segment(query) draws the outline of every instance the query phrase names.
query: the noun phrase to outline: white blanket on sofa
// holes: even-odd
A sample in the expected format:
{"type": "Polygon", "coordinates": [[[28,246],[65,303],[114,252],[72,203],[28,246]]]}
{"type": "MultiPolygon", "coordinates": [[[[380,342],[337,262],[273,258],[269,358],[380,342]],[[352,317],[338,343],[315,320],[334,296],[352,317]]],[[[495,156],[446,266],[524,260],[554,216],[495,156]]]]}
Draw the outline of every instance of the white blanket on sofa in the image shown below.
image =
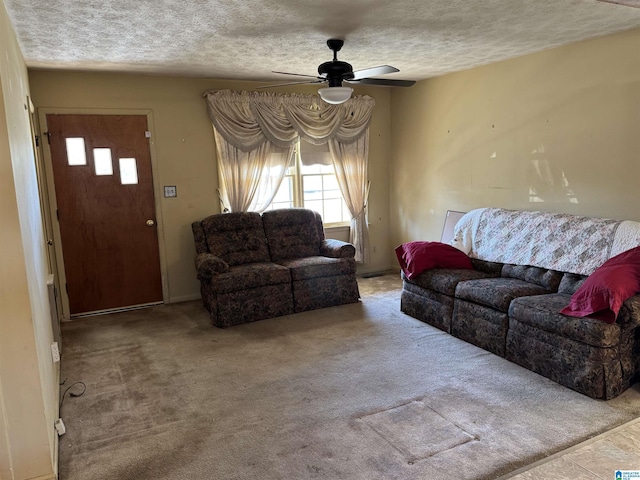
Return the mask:
{"type": "Polygon", "coordinates": [[[589,275],[608,259],[622,252],[640,245],[640,222],[626,221],[533,211],[519,211],[494,208],[482,208],[466,213],[456,225],[451,245],[467,253],[470,257],[495,262],[534,266],[578,274],[589,275]]]}

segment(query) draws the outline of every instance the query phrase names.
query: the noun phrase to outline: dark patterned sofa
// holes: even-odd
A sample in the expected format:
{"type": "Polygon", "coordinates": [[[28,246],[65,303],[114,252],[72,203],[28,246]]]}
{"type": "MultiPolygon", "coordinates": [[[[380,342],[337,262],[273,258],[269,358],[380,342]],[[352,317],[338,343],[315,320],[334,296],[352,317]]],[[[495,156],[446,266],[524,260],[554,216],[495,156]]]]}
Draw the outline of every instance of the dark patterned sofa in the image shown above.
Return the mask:
{"type": "Polygon", "coordinates": [[[210,313],[212,323],[219,328],[283,315],[359,301],[359,293],[356,276],[355,248],[351,244],[337,240],[325,239],[322,221],[319,214],[310,210],[293,208],[269,211],[261,215],[255,212],[228,213],[213,215],[191,224],[196,246],[196,269],[204,305],[210,313]]]}
{"type": "Polygon", "coordinates": [[[472,260],[473,270],[457,269],[430,269],[410,279],[403,273],[401,311],[457,337],[507,359],[588,396],[600,399],[614,398],[630,386],[637,375],[640,314],[640,296],[636,295],[625,301],[614,324],[590,317],[572,317],[558,313],[570,303],[572,295],[595,269],[610,257],[640,244],[640,224],[559,214],[492,209],[477,209],[464,216],[456,226],[455,237],[451,244],[468,254],[472,260]]]}

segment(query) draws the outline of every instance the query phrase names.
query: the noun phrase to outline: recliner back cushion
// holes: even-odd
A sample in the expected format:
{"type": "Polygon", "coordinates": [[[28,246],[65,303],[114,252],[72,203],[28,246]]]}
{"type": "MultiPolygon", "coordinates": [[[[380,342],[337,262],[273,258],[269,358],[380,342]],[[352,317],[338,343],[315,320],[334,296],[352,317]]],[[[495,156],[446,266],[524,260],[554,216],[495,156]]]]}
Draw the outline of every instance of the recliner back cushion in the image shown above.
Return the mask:
{"type": "Polygon", "coordinates": [[[270,262],[261,216],[256,212],[238,212],[213,215],[208,217],[202,221],[208,247],[211,253],[221,258],[231,266],[256,262],[270,262]]]}
{"type": "Polygon", "coordinates": [[[197,221],[192,223],[192,231],[194,238],[196,250],[197,255],[198,254],[210,252],[209,251],[206,240],[206,236],[202,225],[202,221],[197,221]]]}
{"type": "Polygon", "coordinates": [[[519,265],[505,264],[502,268],[501,276],[522,280],[542,287],[551,291],[556,292],[563,276],[563,272],[536,267],[519,265]]]}
{"type": "Polygon", "coordinates": [[[318,231],[320,219],[313,210],[297,208],[266,211],[262,215],[264,229],[267,239],[269,253],[272,261],[313,256],[319,256],[321,241],[318,231]]]}

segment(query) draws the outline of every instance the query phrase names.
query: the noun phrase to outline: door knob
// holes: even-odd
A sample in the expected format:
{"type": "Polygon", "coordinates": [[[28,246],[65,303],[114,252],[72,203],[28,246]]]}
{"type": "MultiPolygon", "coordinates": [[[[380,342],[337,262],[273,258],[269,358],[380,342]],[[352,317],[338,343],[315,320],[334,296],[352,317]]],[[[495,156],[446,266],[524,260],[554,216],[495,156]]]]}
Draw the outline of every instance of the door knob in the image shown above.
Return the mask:
{"type": "Polygon", "coordinates": [[[155,224],[154,220],[150,219],[146,221],[146,225],[150,227],[154,226],[155,224]]]}

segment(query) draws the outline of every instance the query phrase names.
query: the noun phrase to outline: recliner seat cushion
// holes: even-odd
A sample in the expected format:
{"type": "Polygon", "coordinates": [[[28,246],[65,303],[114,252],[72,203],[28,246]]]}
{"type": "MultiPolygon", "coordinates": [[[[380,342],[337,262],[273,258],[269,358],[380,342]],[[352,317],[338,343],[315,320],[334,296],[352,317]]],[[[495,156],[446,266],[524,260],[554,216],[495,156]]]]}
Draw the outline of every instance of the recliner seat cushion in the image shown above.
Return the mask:
{"type": "Polygon", "coordinates": [[[501,277],[466,281],[458,283],[455,292],[455,297],[489,307],[502,312],[507,312],[511,301],[517,297],[546,294],[551,292],[543,287],[517,279],[501,277]]]}
{"type": "Polygon", "coordinates": [[[211,287],[213,292],[218,294],[244,290],[270,285],[283,284],[291,284],[291,275],[288,268],[271,262],[265,262],[263,263],[255,263],[232,266],[228,272],[216,275],[211,281],[211,287]]]}
{"type": "Polygon", "coordinates": [[[356,274],[356,261],[352,258],[335,258],[316,256],[300,258],[285,260],[279,260],[278,264],[290,269],[292,279],[296,281],[315,278],[339,275],[356,274]]]}

